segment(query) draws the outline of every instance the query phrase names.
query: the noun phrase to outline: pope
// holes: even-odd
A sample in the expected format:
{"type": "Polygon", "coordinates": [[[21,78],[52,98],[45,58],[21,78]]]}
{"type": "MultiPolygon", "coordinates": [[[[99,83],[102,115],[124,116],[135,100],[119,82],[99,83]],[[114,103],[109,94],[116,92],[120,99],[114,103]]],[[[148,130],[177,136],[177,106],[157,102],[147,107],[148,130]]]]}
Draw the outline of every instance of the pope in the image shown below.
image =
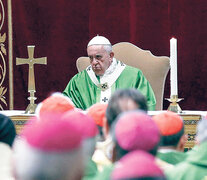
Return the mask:
{"type": "Polygon", "coordinates": [[[96,36],[90,40],[87,46],[87,53],[90,60],[90,64],[84,71],[80,72],[73,77],[69,82],[64,91],[63,94],[70,97],[77,108],[80,108],[84,110],[88,108],[92,105],[96,103],[108,103],[109,98],[116,89],[120,89],[133,88],[137,89],[146,97],[149,110],[155,110],[156,101],[154,93],[149,83],[143,74],[142,71],[136,68],[129,66],[118,60],[114,57],[114,53],[112,50],[112,46],[109,40],[102,36],[96,36]]]}

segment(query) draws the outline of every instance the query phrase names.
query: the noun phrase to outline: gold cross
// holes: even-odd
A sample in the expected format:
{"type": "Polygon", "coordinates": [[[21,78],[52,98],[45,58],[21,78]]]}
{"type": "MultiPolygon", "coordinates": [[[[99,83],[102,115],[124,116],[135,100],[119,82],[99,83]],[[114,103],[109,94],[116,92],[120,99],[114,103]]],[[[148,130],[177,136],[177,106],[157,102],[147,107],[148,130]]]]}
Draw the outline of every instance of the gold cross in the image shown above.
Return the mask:
{"type": "Polygon", "coordinates": [[[34,104],[34,99],[35,101],[36,97],[34,97],[34,93],[36,92],[35,85],[34,66],[34,64],[47,64],[47,58],[45,57],[38,58],[34,58],[34,50],[35,46],[27,46],[28,52],[28,57],[27,59],[23,58],[16,58],[16,65],[28,64],[29,66],[28,84],[28,92],[30,93],[30,97],[28,98],[30,101],[30,103],[26,110],[26,112],[34,113],[36,106],[36,104],[34,104]]]}
{"type": "Polygon", "coordinates": [[[28,55],[29,57],[27,59],[23,58],[16,58],[16,65],[28,64],[29,65],[29,69],[28,84],[28,90],[29,92],[34,91],[35,93],[35,85],[34,68],[34,64],[47,64],[47,59],[46,57],[38,58],[34,58],[34,50],[35,46],[27,46],[28,51],[28,55]]]}

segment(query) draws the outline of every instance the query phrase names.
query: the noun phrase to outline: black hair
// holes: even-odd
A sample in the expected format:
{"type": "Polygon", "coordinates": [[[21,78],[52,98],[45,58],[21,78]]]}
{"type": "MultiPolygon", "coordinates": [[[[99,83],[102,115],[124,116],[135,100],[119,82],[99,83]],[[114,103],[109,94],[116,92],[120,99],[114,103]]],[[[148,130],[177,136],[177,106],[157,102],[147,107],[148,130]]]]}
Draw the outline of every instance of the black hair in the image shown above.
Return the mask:
{"type": "Polygon", "coordinates": [[[183,136],[184,132],[184,124],[182,128],[178,133],[172,135],[166,136],[161,136],[159,145],[162,146],[175,146],[175,147],[177,146],[179,142],[181,137],[183,136]]]}
{"type": "Polygon", "coordinates": [[[106,116],[109,127],[111,126],[113,122],[117,117],[118,115],[124,111],[124,110],[121,109],[120,104],[120,100],[125,98],[133,100],[137,105],[139,109],[146,111],[148,110],[147,103],[145,96],[138,90],[136,89],[131,88],[127,89],[120,89],[114,92],[114,93],[109,100],[108,105],[106,111],[106,116]]]}
{"type": "Polygon", "coordinates": [[[16,130],[14,125],[11,119],[8,117],[2,114],[0,114],[0,142],[6,143],[7,144],[12,147],[14,140],[16,136],[16,130]]]}

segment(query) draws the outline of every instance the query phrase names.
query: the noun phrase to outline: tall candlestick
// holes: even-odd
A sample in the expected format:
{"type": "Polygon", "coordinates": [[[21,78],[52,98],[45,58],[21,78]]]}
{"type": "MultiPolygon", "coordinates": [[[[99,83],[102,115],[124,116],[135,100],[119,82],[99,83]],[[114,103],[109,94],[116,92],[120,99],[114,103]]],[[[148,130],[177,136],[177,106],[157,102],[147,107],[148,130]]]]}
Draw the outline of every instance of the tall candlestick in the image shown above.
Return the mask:
{"type": "Polygon", "coordinates": [[[170,41],[170,68],[170,80],[171,90],[170,99],[166,99],[171,102],[168,108],[168,110],[178,113],[178,112],[181,113],[182,111],[178,103],[179,102],[183,99],[178,98],[178,94],[177,77],[177,39],[173,38],[171,38],[170,41]]]}
{"type": "Polygon", "coordinates": [[[177,79],[177,39],[173,38],[171,38],[170,41],[170,68],[171,66],[170,74],[170,78],[171,92],[171,96],[176,95],[178,95],[177,79]]]}

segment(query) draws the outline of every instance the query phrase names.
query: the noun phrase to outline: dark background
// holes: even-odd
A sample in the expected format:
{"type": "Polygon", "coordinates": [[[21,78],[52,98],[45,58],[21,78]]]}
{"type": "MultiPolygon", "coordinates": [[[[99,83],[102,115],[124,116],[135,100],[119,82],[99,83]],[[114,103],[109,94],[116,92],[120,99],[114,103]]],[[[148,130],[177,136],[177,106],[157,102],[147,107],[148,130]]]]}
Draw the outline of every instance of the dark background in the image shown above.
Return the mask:
{"type": "MultiPolygon", "coordinates": [[[[29,102],[27,99],[28,95],[28,65],[16,66],[16,57],[28,58],[27,45],[35,45],[35,57],[48,57],[47,65],[35,65],[36,93],[37,98],[36,103],[38,103],[47,97],[50,93],[58,91],[62,92],[70,79],[77,73],[75,61],[78,57],[86,55],[86,47],[89,40],[97,34],[105,36],[110,40],[112,44],[119,42],[125,41],[133,43],[143,49],[150,50],[155,56],[170,56],[170,41],[171,37],[177,38],[178,44],[178,92],[180,98],[184,98],[180,105],[183,110],[206,110],[207,98],[206,87],[207,89],[207,80],[206,76],[207,70],[207,0],[126,0],[122,1],[118,0],[86,0],[82,1],[74,0],[17,0],[12,1],[14,68],[14,109],[19,110],[24,110],[27,106],[29,102]]],[[[168,73],[166,82],[164,98],[170,97],[170,82],[168,73]]],[[[169,103],[164,100],[164,110],[168,107],[169,103]]]]}

